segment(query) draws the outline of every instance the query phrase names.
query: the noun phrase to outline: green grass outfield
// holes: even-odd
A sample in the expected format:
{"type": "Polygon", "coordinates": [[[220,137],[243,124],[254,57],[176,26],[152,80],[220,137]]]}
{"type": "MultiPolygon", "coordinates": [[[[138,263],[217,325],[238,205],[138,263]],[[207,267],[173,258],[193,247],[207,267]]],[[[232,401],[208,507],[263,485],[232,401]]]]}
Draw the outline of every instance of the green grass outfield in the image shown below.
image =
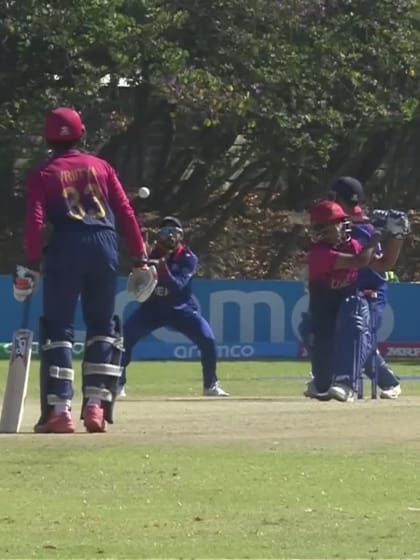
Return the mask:
{"type": "MultiPolygon", "coordinates": [[[[21,435],[0,435],[0,558],[101,558],[337,558],[420,558],[420,381],[402,381],[403,395],[398,401],[314,402],[301,397],[309,369],[307,362],[259,362],[221,362],[219,374],[224,388],[233,394],[229,399],[202,398],[200,367],[197,362],[149,362],[131,365],[127,398],[117,402],[116,421],[107,434],[85,434],[79,422],[77,435],[35,435],[30,432],[38,414],[36,361],[34,365],[21,435]]],[[[395,369],[401,376],[420,376],[420,364],[395,363],[395,369]]],[[[0,362],[0,389],[2,393],[8,362],[0,362]]],[[[75,412],[79,413],[80,393],[76,392],[75,412]]]]}

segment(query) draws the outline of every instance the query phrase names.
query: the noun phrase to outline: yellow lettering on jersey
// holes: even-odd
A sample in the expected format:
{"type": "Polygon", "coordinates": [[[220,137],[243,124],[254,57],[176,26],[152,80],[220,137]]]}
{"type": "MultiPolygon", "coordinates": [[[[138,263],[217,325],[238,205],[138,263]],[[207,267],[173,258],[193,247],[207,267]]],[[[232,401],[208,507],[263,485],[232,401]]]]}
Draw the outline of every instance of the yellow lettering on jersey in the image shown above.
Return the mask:
{"type": "Polygon", "coordinates": [[[331,281],[330,286],[333,289],[340,289],[348,286],[351,284],[346,280],[338,280],[336,279],[331,281]]]}
{"type": "Polygon", "coordinates": [[[80,196],[78,190],[73,187],[69,186],[63,189],[63,195],[66,200],[69,209],[67,213],[69,217],[78,220],[83,220],[86,213],[80,201],[80,196]]]}
{"type": "Polygon", "coordinates": [[[82,220],[87,214],[96,219],[103,219],[106,215],[106,208],[104,195],[100,187],[97,183],[97,173],[95,168],[91,167],[85,168],[78,168],[70,170],[64,170],[60,172],[60,179],[63,186],[63,196],[66,200],[67,205],[69,209],[67,215],[73,219],[82,220]],[[73,186],[83,180],[87,181],[86,187],[79,190],[73,186]]]}

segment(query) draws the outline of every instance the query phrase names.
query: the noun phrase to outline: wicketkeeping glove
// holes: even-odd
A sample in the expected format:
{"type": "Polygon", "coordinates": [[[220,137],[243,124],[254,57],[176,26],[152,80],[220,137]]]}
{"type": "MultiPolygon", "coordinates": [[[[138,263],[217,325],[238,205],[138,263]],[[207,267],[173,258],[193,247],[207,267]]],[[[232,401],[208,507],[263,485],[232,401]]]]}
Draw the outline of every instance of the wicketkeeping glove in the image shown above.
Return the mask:
{"type": "Polygon", "coordinates": [[[385,231],[392,235],[395,239],[401,239],[408,235],[411,229],[407,214],[405,212],[396,210],[390,209],[387,217],[385,227],[385,231]]]}
{"type": "Polygon", "coordinates": [[[15,299],[20,302],[24,301],[35,292],[39,282],[40,275],[39,271],[32,270],[19,264],[16,268],[13,284],[13,294],[15,299]]]}
{"type": "Polygon", "coordinates": [[[130,293],[141,303],[145,302],[152,294],[158,282],[158,274],[155,266],[142,265],[139,267],[134,267],[129,275],[127,283],[127,291],[130,293]]]}
{"type": "Polygon", "coordinates": [[[369,218],[371,223],[374,227],[376,229],[381,230],[385,229],[389,210],[375,209],[370,213],[369,218]]]}

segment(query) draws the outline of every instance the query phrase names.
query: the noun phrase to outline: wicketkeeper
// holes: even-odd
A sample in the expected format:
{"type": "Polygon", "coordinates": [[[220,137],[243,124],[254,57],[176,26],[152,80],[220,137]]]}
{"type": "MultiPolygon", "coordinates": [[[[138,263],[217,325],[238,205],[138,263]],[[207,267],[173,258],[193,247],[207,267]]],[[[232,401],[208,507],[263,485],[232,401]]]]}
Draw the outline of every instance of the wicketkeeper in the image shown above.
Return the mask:
{"type": "MultiPolygon", "coordinates": [[[[377,340],[378,331],[382,321],[383,312],[388,301],[386,272],[394,267],[399,256],[404,237],[408,234],[410,229],[406,213],[394,210],[374,211],[371,216],[365,214],[360,205],[365,202],[365,194],[361,183],[356,178],[347,176],[336,179],[332,186],[332,193],[336,201],[351,218],[352,222],[351,236],[365,246],[369,242],[375,230],[372,220],[377,227],[384,227],[388,228],[388,234],[383,244],[378,246],[376,253],[379,258],[375,262],[374,267],[366,267],[359,270],[357,284],[359,290],[365,292],[376,292],[375,305],[376,320],[371,322],[373,339],[377,340]]],[[[376,346],[367,358],[364,368],[366,375],[372,379],[373,375],[377,375],[377,380],[380,390],[380,397],[386,399],[395,399],[402,393],[399,380],[381,355],[376,346]]]]}
{"type": "MultiPolygon", "coordinates": [[[[209,324],[200,314],[192,297],[192,280],[198,265],[198,257],[183,243],[184,233],[180,220],[173,216],[166,216],[160,222],[156,245],[152,248],[149,258],[157,262],[156,267],[158,278],[158,283],[151,296],[145,301],[141,298],[142,303],[124,323],[125,351],[123,357],[124,372],[121,378],[121,391],[126,383],[125,369],[131,361],[132,349],[139,340],[161,327],[169,327],[183,334],[199,348],[201,359],[204,396],[221,397],[228,396],[219,383],[216,371],[217,358],[215,337],[209,324]]],[[[133,283],[133,278],[129,277],[127,290],[137,297],[136,287],[133,283]]]]}
{"type": "Polygon", "coordinates": [[[87,432],[103,432],[106,428],[106,422],[113,423],[113,409],[121,374],[122,337],[118,318],[114,316],[118,263],[118,245],[115,224],[117,219],[128,243],[133,261],[132,282],[141,286],[150,285],[152,272],[148,269],[146,248],[132,208],[113,168],[106,162],[93,155],[80,151],[77,146],[85,131],[80,115],[72,109],[64,107],[49,111],[45,123],[45,139],[52,153],[50,158],[30,174],[27,180],[25,227],[24,237],[26,264],[18,267],[14,283],[14,297],[21,302],[32,295],[43,272],[43,310],[40,322],[39,342],[40,348],[40,386],[41,416],[34,429],[39,433],[72,433],[76,428],[71,414],[74,376],[72,353],[76,304],[80,295],[86,330],[86,343],[82,368],[83,388],[82,418],[87,432]],[[41,272],[42,238],[46,222],[53,227],[41,272]]]}

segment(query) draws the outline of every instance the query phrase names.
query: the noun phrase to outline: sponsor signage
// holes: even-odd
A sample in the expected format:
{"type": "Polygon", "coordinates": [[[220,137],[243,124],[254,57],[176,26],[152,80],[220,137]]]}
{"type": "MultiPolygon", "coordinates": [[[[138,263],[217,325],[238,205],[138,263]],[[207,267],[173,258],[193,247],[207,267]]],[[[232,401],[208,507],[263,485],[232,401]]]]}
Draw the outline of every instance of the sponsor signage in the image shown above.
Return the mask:
{"type": "MultiPolygon", "coordinates": [[[[198,308],[211,325],[215,334],[219,359],[247,359],[304,357],[298,332],[301,315],[308,307],[308,298],[302,282],[263,280],[215,280],[195,279],[194,284],[194,295],[198,308]]],[[[420,331],[416,319],[420,314],[420,284],[408,284],[403,283],[389,285],[389,303],[385,308],[379,333],[379,339],[384,345],[385,357],[419,357],[420,331]]],[[[160,328],[137,344],[133,353],[133,359],[197,359],[199,350],[182,335],[170,329],[160,328]]],[[[13,331],[20,327],[22,305],[13,299],[11,278],[3,275],[0,279],[0,294],[3,319],[0,323],[0,341],[11,341],[13,331]]],[[[118,284],[116,303],[116,312],[125,320],[139,306],[126,291],[126,278],[120,277],[118,284]]],[[[73,350],[75,356],[82,356],[85,333],[80,304],[75,315],[75,342],[73,350]]],[[[35,341],[37,340],[38,320],[41,313],[41,289],[35,294],[31,310],[30,328],[35,332],[35,341]]],[[[37,342],[34,342],[34,355],[37,356],[37,342]]],[[[7,346],[1,350],[7,356],[7,346]]]]}

